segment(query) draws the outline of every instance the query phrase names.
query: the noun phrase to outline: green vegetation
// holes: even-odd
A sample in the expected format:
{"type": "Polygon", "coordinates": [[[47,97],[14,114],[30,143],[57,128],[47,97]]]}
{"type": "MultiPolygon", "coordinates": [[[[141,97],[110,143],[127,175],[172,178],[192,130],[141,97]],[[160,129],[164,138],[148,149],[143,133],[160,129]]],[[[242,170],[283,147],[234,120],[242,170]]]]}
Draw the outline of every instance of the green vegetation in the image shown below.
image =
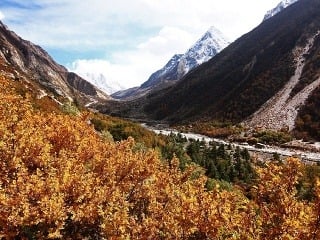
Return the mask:
{"type": "Polygon", "coordinates": [[[315,199],[315,192],[317,179],[320,179],[320,168],[319,164],[313,164],[311,165],[306,165],[303,173],[299,180],[297,187],[298,191],[298,197],[301,199],[308,200],[306,201],[311,201],[315,199]]]}
{"type": "Polygon", "coordinates": [[[307,140],[313,139],[317,141],[320,141],[320,113],[319,108],[320,110],[320,88],[318,87],[312,94],[307,101],[307,103],[302,107],[296,120],[296,128],[294,129],[294,133],[297,138],[307,140]]]}
{"type": "Polygon", "coordinates": [[[80,115],[80,111],[75,104],[69,101],[67,102],[65,102],[61,107],[62,112],[66,113],[71,115],[78,116],[80,115]]]}
{"type": "Polygon", "coordinates": [[[288,132],[284,131],[273,131],[267,130],[269,131],[259,131],[253,134],[253,136],[256,140],[257,142],[265,144],[282,144],[288,142],[292,140],[292,137],[288,132]]]}
{"type": "Polygon", "coordinates": [[[163,138],[157,136],[152,132],[148,130],[136,123],[128,121],[122,119],[101,114],[95,113],[90,117],[90,121],[93,125],[96,130],[104,135],[110,133],[109,139],[112,136],[113,141],[118,141],[125,140],[129,137],[133,137],[137,143],[143,144],[149,148],[155,148],[164,145],[165,143],[163,138]]]}
{"type": "Polygon", "coordinates": [[[221,144],[209,143],[211,144],[207,146],[204,142],[198,141],[192,141],[187,148],[187,154],[191,157],[192,161],[206,169],[206,175],[211,178],[228,182],[237,183],[249,183],[253,181],[255,177],[255,172],[252,164],[250,155],[246,149],[240,150],[240,148],[238,147],[234,149],[231,146],[227,147],[221,144]]]}
{"type": "Polygon", "coordinates": [[[116,118],[99,114],[95,114],[91,119],[91,122],[96,130],[102,133],[103,138],[106,133],[108,139],[113,139],[117,141],[125,140],[129,137],[133,137],[137,144],[136,149],[153,148],[157,150],[164,161],[169,161],[175,157],[179,158],[179,165],[181,170],[185,169],[191,164],[201,166],[207,177],[214,179],[234,183],[251,183],[255,177],[255,173],[248,150],[233,149],[220,144],[211,143],[207,144],[203,141],[188,140],[180,134],[171,134],[167,136],[161,135],[158,136],[135,123],[130,122],[116,118]]]}
{"type": "Polygon", "coordinates": [[[180,159],[180,167],[183,171],[189,164],[195,164],[202,167],[205,173],[209,178],[231,183],[244,184],[252,183],[255,179],[256,175],[250,155],[246,149],[234,148],[230,146],[226,146],[212,142],[208,144],[205,141],[193,140],[188,141],[180,135],[170,134],[166,139],[166,144],[160,148],[163,159],[172,159],[173,155],[180,159]]]}
{"type": "Polygon", "coordinates": [[[226,138],[232,136],[232,135],[240,133],[242,129],[240,126],[234,126],[231,122],[227,121],[222,122],[216,121],[210,121],[208,122],[200,121],[193,124],[192,124],[190,128],[186,130],[193,132],[200,133],[200,134],[215,138],[226,138]]]}

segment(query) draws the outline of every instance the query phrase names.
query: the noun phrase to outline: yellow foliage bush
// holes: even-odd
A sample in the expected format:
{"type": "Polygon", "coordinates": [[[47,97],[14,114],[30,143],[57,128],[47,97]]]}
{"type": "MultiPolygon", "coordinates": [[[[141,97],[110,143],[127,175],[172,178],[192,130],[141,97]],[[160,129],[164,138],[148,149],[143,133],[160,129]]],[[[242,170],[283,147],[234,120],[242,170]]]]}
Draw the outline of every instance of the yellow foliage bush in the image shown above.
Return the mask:
{"type": "Polygon", "coordinates": [[[260,179],[252,189],[251,198],[247,198],[241,190],[236,188],[232,191],[224,191],[217,186],[211,191],[206,191],[205,184],[207,180],[205,176],[194,177],[194,169],[190,166],[183,172],[179,170],[179,159],[173,159],[167,164],[160,160],[157,153],[153,151],[141,151],[133,150],[135,144],[132,138],[119,142],[106,141],[89,125],[85,115],[76,116],[54,113],[42,112],[33,108],[30,100],[17,95],[9,81],[0,77],[0,238],[9,239],[85,239],[266,239],[319,239],[320,183],[316,191],[316,199],[313,203],[297,200],[295,186],[302,164],[291,158],[282,166],[271,164],[267,167],[259,170],[260,179]]]}

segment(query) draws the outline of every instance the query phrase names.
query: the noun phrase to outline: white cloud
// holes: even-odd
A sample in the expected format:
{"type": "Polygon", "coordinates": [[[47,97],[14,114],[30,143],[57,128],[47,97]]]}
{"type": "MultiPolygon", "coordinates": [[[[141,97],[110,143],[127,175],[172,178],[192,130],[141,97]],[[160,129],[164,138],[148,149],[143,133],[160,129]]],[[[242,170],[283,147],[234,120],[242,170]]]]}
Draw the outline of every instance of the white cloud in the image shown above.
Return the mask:
{"type": "MultiPolygon", "coordinates": [[[[126,63],[120,63],[118,64],[109,62],[108,60],[100,59],[80,59],[73,62],[69,68],[71,70],[86,78],[87,75],[94,77],[101,75],[105,77],[107,85],[112,86],[116,91],[124,88],[128,88],[136,86],[139,86],[144,79],[141,82],[141,77],[145,78],[149,72],[155,70],[149,67],[151,66],[143,66],[143,64],[139,64],[131,61],[131,60],[126,63]]],[[[140,59],[140,62],[147,60],[145,59],[140,59]]],[[[138,58],[134,60],[139,60],[138,58]]]]}
{"type": "Polygon", "coordinates": [[[136,80],[138,76],[141,76],[144,68],[148,68],[148,66],[143,67],[133,63],[131,58],[125,63],[111,63],[110,61],[102,59],[80,59],[75,61],[69,66],[68,65],[69,70],[73,71],[83,76],[87,73],[91,73],[96,75],[96,76],[101,74],[105,76],[108,82],[112,84],[116,83],[127,88],[139,85],[139,81],[136,80]]]}
{"type": "Polygon", "coordinates": [[[153,54],[161,55],[168,54],[172,55],[172,53],[182,53],[196,40],[194,35],[182,29],[174,27],[164,26],[160,31],[157,36],[151,37],[145,42],[138,45],[138,49],[142,51],[147,51],[153,54]]]}
{"type": "Polygon", "coordinates": [[[166,26],[162,28],[156,36],[153,36],[146,41],[139,44],[134,50],[122,52],[116,52],[111,56],[109,60],[103,59],[96,59],[92,60],[86,59],[79,59],[68,65],[71,70],[83,76],[83,73],[102,74],[106,77],[107,81],[112,85],[116,82],[127,88],[138,86],[143,82],[147,80],[151,73],[163,67],[170,58],[176,53],[184,53],[196,39],[189,33],[181,29],[166,26]]]}
{"type": "Polygon", "coordinates": [[[62,48],[80,48],[95,49],[112,45],[132,45],[148,38],[158,30],[166,26],[174,27],[188,31],[197,36],[204,32],[209,26],[214,25],[227,35],[230,39],[234,39],[252,28],[261,21],[265,12],[276,4],[279,0],[258,1],[254,0],[244,0],[240,1],[230,0],[200,0],[196,1],[190,0],[120,0],[116,1],[110,0],[93,0],[89,1],[67,0],[30,0],[27,5],[25,1],[19,0],[20,4],[40,7],[28,10],[24,8],[19,9],[7,7],[3,9],[7,21],[12,23],[11,27],[24,37],[43,46],[62,48]]]}
{"type": "Polygon", "coordinates": [[[1,20],[5,18],[5,16],[0,10],[0,20],[1,20]]]}
{"type": "Polygon", "coordinates": [[[76,71],[87,71],[103,73],[108,80],[117,82],[126,87],[136,86],[147,80],[150,74],[162,67],[175,53],[184,53],[211,25],[217,26],[231,41],[250,30],[262,21],[265,12],[275,6],[281,0],[270,0],[266,1],[246,0],[239,1],[231,0],[146,0],[92,0],[88,1],[70,0],[29,0],[27,4],[25,0],[15,0],[26,7],[21,8],[9,7],[8,6],[1,8],[0,16],[5,15],[6,24],[24,38],[50,49],[62,50],[71,54],[78,52],[100,52],[99,57],[105,55],[105,59],[74,59],[73,63],[69,63],[69,67],[76,71]]]}

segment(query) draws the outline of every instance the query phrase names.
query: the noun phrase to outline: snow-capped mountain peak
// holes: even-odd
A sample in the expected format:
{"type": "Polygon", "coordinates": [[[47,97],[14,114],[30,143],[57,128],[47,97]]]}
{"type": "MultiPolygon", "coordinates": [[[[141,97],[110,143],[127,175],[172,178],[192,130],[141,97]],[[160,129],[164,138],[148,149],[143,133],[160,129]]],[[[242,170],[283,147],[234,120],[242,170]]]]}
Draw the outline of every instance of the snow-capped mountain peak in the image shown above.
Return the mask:
{"type": "Polygon", "coordinates": [[[77,72],[78,74],[92,84],[96,86],[101,90],[109,95],[120,90],[123,90],[126,89],[117,82],[110,80],[107,79],[103,73],[82,72],[81,72],[77,72]]]}
{"type": "Polygon", "coordinates": [[[84,59],[80,59],[75,61],[68,66],[69,71],[73,72],[77,74],[98,88],[102,91],[110,95],[115,92],[125,89],[120,83],[114,80],[107,77],[109,72],[110,64],[106,61],[98,59],[88,60],[84,59]]]}
{"type": "Polygon", "coordinates": [[[141,88],[146,88],[151,87],[159,82],[160,78],[162,80],[168,80],[177,79],[177,67],[183,55],[184,54],[175,54],[168,62],[163,68],[157,71],[150,76],[148,80],[141,85],[141,88]],[[174,73],[172,74],[167,74],[169,73],[174,73]]]}
{"type": "Polygon", "coordinates": [[[212,25],[207,32],[183,55],[179,63],[178,72],[179,70],[179,78],[180,78],[193,68],[207,61],[217,54],[227,46],[229,45],[229,41],[225,38],[221,32],[212,25]]]}
{"type": "Polygon", "coordinates": [[[200,42],[206,41],[206,40],[210,39],[215,41],[217,50],[220,51],[224,48],[229,44],[229,42],[222,33],[222,32],[213,26],[211,26],[208,30],[197,43],[200,42]]]}
{"type": "Polygon", "coordinates": [[[153,73],[146,82],[145,82],[138,88],[129,91],[126,91],[124,95],[122,91],[112,95],[113,97],[118,98],[134,98],[145,94],[154,89],[159,89],[167,86],[172,84],[176,81],[180,79],[191,70],[203,63],[209,60],[226,47],[229,43],[229,42],[218,29],[212,26],[208,30],[196,43],[183,54],[177,54],[172,57],[163,68],[153,73]]]}
{"type": "Polygon", "coordinates": [[[202,37],[183,54],[178,54],[174,55],[164,67],[151,75],[149,79],[145,83],[140,86],[142,87],[149,87],[162,81],[172,81],[180,79],[187,73],[192,69],[209,60],[227,46],[229,45],[229,42],[218,29],[213,26],[211,26],[206,33],[202,35],[202,37]]]}
{"type": "Polygon", "coordinates": [[[294,3],[298,1],[299,0],[282,0],[276,7],[268,11],[265,15],[263,21],[264,21],[272,17],[280,12],[287,7],[294,3]]]}

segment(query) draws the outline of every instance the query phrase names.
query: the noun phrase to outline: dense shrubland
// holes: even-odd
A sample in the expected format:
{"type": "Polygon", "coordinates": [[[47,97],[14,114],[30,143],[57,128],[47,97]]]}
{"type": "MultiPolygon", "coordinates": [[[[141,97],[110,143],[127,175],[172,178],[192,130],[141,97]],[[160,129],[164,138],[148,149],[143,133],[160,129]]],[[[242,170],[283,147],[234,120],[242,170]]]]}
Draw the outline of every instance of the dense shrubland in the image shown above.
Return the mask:
{"type": "MultiPolygon", "coordinates": [[[[320,183],[316,178],[319,174],[317,168],[308,169],[297,160],[290,158],[283,163],[268,162],[259,167],[255,167],[256,175],[246,190],[236,184],[245,172],[242,168],[247,164],[247,153],[236,148],[232,153],[219,146],[208,146],[196,141],[185,147],[182,139],[176,139],[176,143],[166,149],[167,155],[158,145],[152,150],[152,141],[141,141],[143,147],[130,136],[127,140],[117,141],[117,123],[109,123],[114,128],[107,128],[107,119],[93,120],[98,116],[83,112],[78,115],[67,114],[57,111],[44,111],[35,106],[28,93],[23,96],[17,94],[13,84],[0,76],[0,238],[11,239],[190,239],[319,239],[320,183]],[[213,171],[209,176],[222,180],[229,180],[235,183],[228,188],[225,182],[213,180],[209,182],[199,165],[188,163],[188,157],[209,170],[208,161],[222,163],[224,167],[238,164],[239,171],[235,171],[233,179],[225,179],[213,171]],[[173,149],[177,148],[187,153],[184,167],[175,155],[179,155],[173,149]],[[114,134],[104,139],[104,130],[114,134]],[[96,130],[101,124],[101,134],[96,130]]],[[[121,122],[121,127],[128,127],[127,132],[134,131],[134,127],[121,122]]],[[[163,140],[162,147],[167,146],[167,140],[163,140]]]]}

